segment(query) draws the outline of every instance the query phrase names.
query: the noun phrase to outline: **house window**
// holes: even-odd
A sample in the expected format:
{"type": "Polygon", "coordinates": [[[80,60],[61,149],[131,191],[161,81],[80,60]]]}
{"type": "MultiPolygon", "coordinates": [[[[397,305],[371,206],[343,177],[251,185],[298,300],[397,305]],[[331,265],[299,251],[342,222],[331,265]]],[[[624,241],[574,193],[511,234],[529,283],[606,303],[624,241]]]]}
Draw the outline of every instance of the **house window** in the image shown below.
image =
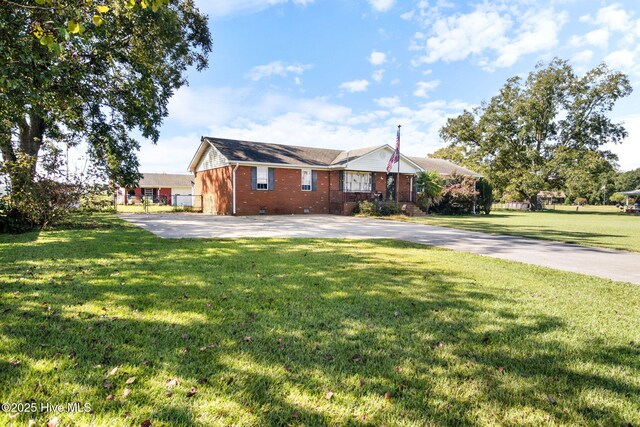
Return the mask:
{"type": "Polygon", "coordinates": [[[305,169],[301,170],[301,190],[304,191],[311,191],[312,189],[312,171],[310,170],[305,169]]]}
{"type": "Polygon", "coordinates": [[[144,195],[147,199],[152,200],[153,200],[153,189],[151,188],[145,188],[144,191],[144,195]]]}
{"type": "Polygon", "coordinates": [[[268,190],[268,168],[266,167],[257,167],[256,170],[256,189],[261,190],[268,190]]]}
{"type": "Polygon", "coordinates": [[[344,177],[344,191],[349,192],[372,192],[372,183],[371,179],[372,177],[371,173],[367,172],[345,172],[344,177]]]}

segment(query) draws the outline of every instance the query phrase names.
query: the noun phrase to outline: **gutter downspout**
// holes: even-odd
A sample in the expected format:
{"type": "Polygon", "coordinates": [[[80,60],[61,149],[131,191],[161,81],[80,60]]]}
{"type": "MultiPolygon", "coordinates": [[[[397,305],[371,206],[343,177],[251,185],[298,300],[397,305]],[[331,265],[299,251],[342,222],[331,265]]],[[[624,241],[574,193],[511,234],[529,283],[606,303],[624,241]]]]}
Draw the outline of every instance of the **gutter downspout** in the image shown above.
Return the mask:
{"type": "Polygon", "coordinates": [[[237,161],[236,164],[233,170],[232,171],[232,214],[236,216],[236,171],[239,167],[239,163],[237,161]]]}

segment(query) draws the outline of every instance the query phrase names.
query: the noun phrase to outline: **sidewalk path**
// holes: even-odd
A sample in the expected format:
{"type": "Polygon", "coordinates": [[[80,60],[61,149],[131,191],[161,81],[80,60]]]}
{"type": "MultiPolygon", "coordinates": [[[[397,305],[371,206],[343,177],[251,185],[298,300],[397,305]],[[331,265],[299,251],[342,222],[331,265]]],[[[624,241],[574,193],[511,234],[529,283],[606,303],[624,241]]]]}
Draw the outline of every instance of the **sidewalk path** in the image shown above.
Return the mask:
{"type": "Polygon", "coordinates": [[[150,231],[163,238],[355,238],[391,238],[494,257],[636,284],[640,284],[640,253],[636,253],[589,247],[563,243],[517,237],[497,235],[427,225],[366,218],[330,215],[266,216],[248,216],[240,217],[191,214],[123,214],[119,217],[150,231]]]}

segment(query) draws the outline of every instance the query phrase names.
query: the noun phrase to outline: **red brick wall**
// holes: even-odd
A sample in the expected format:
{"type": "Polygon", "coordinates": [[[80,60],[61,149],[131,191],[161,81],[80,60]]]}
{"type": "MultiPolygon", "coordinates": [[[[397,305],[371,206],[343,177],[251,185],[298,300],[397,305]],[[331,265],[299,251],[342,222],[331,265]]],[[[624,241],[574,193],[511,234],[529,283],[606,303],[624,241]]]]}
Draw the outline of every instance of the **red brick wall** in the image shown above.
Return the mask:
{"type": "MultiPolygon", "coordinates": [[[[239,166],[236,172],[236,215],[258,215],[261,208],[265,208],[266,214],[347,213],[344,206],[338,206],[330,203],[330,191],[339,191],[339,171],[317,170],[317,191],[301,191],[301,169],[274,168],[274,176],[275,186],[274,190],[251,190],[251,166],[239,166]]],[[[232,166],[203,171],[196,174],[195,187],[195,194],[201,194],[203,199],[203,212],[211,214],[232,214],[232,166]]],[[[386,196],[386,173],[376,173],[376,191],[386,196]]],[[[400,192],[406,192],[410,190],[410,175],[400,175],[400,192]]]]}
{"type": "Polygon", "coordinates": [[[309,213],[314,214],[329,213],[329,171],[317,170],[317,191],[301,191],[301,169],[294,169],[274,168],[274,190],[251,190],[251,166],[240,166],[236,173],[237,184],[236,193],[237,198],[236,207],[238,215],[257,215],[261,207],[265,208],[267,214],[298,214],[309,213]]]}
{"type": "Polygon", "coordinates": [[[202,195],[203,213],[226,215],[232,214],[232,167],[227,167],[219,168],[197,172],[195,182],[195,194],[202,195]]]}
{"type": "Polygon", "coordinates": [[[171,188],[160,188],[159,194],[158,197],[160,200],[163,196],[167,199],[166,200],[167,205],[171,205],[172,201],[171,192],[171,188]]]}

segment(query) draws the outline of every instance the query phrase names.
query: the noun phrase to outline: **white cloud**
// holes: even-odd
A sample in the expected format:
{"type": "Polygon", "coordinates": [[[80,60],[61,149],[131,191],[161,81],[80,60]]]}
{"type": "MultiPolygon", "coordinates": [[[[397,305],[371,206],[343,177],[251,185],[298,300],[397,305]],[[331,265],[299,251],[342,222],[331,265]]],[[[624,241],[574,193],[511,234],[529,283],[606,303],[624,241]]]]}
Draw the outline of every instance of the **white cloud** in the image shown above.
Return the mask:
{"type": "Polygon", "coordinates": [[[483,3],[476,6],[473,11],[465,14],[459,13],[448,16],[438,15],[428,27],[431,34],[416,33],[410,49],[415,50],[423,50],[425,54],[413,63],[433,63],[439,61],[451,62],[473,58],[486,69],[512,66],[521,56],[532,53],[548,51],[557,45],[558,41],[557,37],[560,30],[567,20],[567,14],[557,12],[552,8],[532,10],[521,12],[515,8],[508,8],[495,4],[483,3]]]}
{"type": "Polygon", "coordinates": [[[275,92],[262,92],[247,88],[237,89],[208,87],[195,89],[190,87],[182,87],[172,98],[169,103],[169,115],[166,121],[174,126],[186,129],[215,127],[233,122],[240,117],[251,117],[257,120],[263,120],[288,111],[298,111],[308,115],[312,119],[330,122],[343,120],[351,114],[351,109],[343,106],[332,103],[322,98],[295,98],[275,92]]]}
{"type": "Polygon", "coordinates": [[[379,12],[385,12],[391,9],[394,5],[395,4],[395,0],[368,0],[371,7],[375,10],[379,12]]]}
{"type": "Polygon", "coordinates": [[[592,22],[603,26],[612,31],[622,31],[620,32],[628,31],[631,27],[631,22],[632,14],[626,11],[618,4],[613,4],[599,9],[595,18],[592,22]]]}
{"type": "Polygon", "coordinates": [[[629,135],[622,144],[608,144],[603,148],[610,150],[619,156],[619,165],[622,170],[630,170],[640,167],[639,158],[640,160],[640,114],[635,114],[622,117],[615,120],[624,122],[624,125],[629,135]]]}
{"type": "Polygon", "coordinates": [[[314,0],[196,0],[196,4],[200,10],[211,15],[213,19],[232,15],[252,13],[258,12],[273,6],[290,2],[297,5],[305,6],[314,2],[314,0]]]}
{"type": "Polygon", "coordinates": [[[372,77],[371,78],[375,81],[379,83],[383,80],[384,75],[385,71],[384,69],[377,69],[372,73],[372,77]]]}
{"type": "Polygon", "coordinates": [[[399,97],[395,96],[393,97],[384,97],[376,99],[373,101],[379,106],[385,108],[393,108],[399,106],[400,102],[400,101],[399,97]]]}
{"type": "Polygon", "coordinates": [[[261,79],[270,77],[275,75],[284,77],[288,74],[295,74],[299,75],[312,67],[308,64],[291,64],[289,65],[280,61],[274,61],[268,64],[256,66],[251,69],[249,73],[245,76],[256,82],[261,79]]]}
{"type": "Polygon", "coordinates": [[[609,30],[602,28],[588,32],[583,36],[573,36],[570,40],[570,45],[577,47],[587,45],[592,45],[597,47],[606,48],[608,44],[609,38],[609,30]]]}
{"type": "Polygon", "coordinates": [[[368,61],[372,64],[376,66],[383,65],[386,61],[386,54],[382,52],[379,52],[374,50],[370,55],[368,61]]]}
{"type": "Polygon", "coordinates": [[[431,81],[421,81],[416,84],[416,88],[413,92],[414,96],[427,98],[429,93],[435,89],[441,82],[438,80],[433,80],[431,81]]]}
{"type": "Polygon", "coordinates": [[[614,69],[620,70],[627,73],[640,74],[640,46],[633,51],[626,49],[617,50],[610,53],[604,58],[604,62],[614,69]]]}
{"type": "Polygon", "coordinates": [[[366,91],[370,83],[366,80],[362,79],[363,80],[357,80],[341,83],[339,88],[347,91],[351,93],[357,92],[361,92],[366,91]]]}
{"type": "Polygon", "coordinates": [[[589,50],[584,50],[573,55],[571,59],[573,63],[581,64],[589,62],[593,57],[593,51],[589,50]]]}

